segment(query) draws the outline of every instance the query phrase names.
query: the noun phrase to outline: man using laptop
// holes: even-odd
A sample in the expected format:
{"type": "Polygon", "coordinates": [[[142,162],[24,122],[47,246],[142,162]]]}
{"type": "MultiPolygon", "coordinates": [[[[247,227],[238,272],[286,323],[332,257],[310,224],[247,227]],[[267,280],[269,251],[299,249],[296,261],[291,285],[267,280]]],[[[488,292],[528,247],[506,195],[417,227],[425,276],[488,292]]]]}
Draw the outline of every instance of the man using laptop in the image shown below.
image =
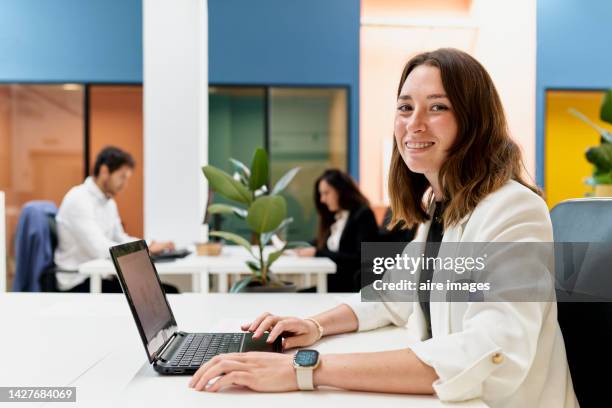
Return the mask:
{"type": "MultiPolygon", "coordinates": [[[[55,264],[60,270],[76,271],[81,263],[96,259],[109,257],[109,247],[139,239],[130,236],[124,231],[114,197],[125,188],[135,166],[134,158],[128,153],[116,147],[108,146],[98,153],[93,170],[93,176],[88,177],[83,184],[73,187],[64,197],[56,217],[58,237],[58,245],[54,255],[55,264]]],[[[78,292],[89,292],[89,278],[80,274],[57,272],[58,288],[63,291],[78,292]]],[[[121,292],[121,288],[116,278],[111,277],[102,281],[102,292],[121,292]]],[[[172,242],[153,242],[148,246],[152,254],[175,248],[172,242]]],[[[164,289],[169,293],[177,292],[176,288],[164,284],[164,289]]]]}

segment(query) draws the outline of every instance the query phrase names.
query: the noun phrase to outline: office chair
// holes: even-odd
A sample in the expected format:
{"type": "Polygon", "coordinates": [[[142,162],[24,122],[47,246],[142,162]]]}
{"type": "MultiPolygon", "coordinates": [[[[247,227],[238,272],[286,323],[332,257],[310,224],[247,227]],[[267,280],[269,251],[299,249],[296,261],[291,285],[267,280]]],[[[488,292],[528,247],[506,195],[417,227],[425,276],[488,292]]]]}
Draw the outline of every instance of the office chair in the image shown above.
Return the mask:
{"type": "MultiPolygon", "coordinates": [[[[58,292],[59,290],[56,275],[57,270],[56,266],[53,262],[41,275],[39,281],[42,292],[58,292]]],[[[48,213],[47,219],[49,227],[50,239],[52,250],[54,254],[58,244],[58,237],[56,220],[54,215],[48,213]]]]}
{"type": "Polygon", "coordinates": [[[41,291],[40,278],[45,270],[53,264],[53,251],[49,227],[49,216],[55,216],[57,208],[53,202],[47,201],[29,201],[22,208],[15,235],[15,256],[16,264],[12,290],[19,292],[36,292],[41,291]]]}
{"type": "Polygon", "coordinates": [[[555,274],[557,283],[558,319],[565,343],[568,361],[575,392],[581,407],[590,407],[599,406],[610,398],[608,392],[610,374],[612,367],[612,297],[603,295],[612,293],[612,285],[605,282],[612,282],[612,252],[605,248],[612,248],[612,198],[569,199],[560,203],[551,210],[555,247],[555,274]]]}

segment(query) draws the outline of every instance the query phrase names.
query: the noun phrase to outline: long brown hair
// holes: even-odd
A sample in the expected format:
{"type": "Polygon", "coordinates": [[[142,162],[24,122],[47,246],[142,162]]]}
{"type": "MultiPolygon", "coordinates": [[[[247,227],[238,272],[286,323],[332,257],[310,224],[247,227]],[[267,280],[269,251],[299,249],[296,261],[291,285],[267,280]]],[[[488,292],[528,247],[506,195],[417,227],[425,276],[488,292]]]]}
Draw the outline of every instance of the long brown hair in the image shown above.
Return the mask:
{"type": "MultiPolygon", "coordinates": [[[[439,183],[447,203],[443,216],[445,228],[455,225],[473,210],[483,198],[501,187],[509,180],[515,180],[539,194],[539,190],[524,179],[522,173],[524,166],[520,149],[510,137],[501,101],[489,74],[478,61],[466,53],[452,48],[443,48],[435,51],[422,53],[409,60],[402,72],[397,93],[398,98],[406,78],[417,66],[426,65],[437,67],[440,71],[443,87],[452,106],[459,130],[453,146],[449,149],[447,158],[439,172],[439,183]]],[[[412,172],[404,162],[400,154],[394,137],[388,187],[393,216],[389,228],[403,223],[404,228],[410,228],[429,219],[427,209],[434,196],[424,197],[431,185],[424,175],[412,172]]]]}
{"type": "Polygon", "coordinates": [[[316,244],[319,249],[325,248],[326,242],[330,234],[331,225],[335,222],[335,213],[331,212],[325,204],[321,203],[320,198],[319,187],[320,181],[325,180],[338,194],[338,204],[341,210],[345,210],[354,211],[361,207],[370,205],[367,198],[362,194],[354,180],[347,174],[337,169],[327,169],[316,181],[314,187],[314,194],[315,206],[319,215],[318,230],[316,244]]]}

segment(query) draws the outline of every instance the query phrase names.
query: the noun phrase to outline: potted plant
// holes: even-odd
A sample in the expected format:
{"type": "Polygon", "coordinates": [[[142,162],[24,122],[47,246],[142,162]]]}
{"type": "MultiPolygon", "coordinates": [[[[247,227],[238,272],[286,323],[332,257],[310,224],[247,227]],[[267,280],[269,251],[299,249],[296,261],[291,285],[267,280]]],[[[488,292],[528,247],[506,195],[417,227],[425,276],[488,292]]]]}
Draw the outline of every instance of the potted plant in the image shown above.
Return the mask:
{"type": "Polygon", "coordinates": [[[267,186],[269,175],[268,155],[264,149],[258,147],[254,154],[250,168],[238,160],[229,159],[236,170],[234,177],[226,172],[210,165],[201,168],[212,190],[230,201],[234,201],[238,205],[220,204],[213,204],[208,207],[209,214],[229,214],[244,219],[256,240],[256,253],[248,240],[234,233],[222,231],[212,231],[209,235],[218,237],[244,247],[253,258],[245,262],[251,271],[251,275],[234,283],[230,292],[247,292],[251,291],[262,292],[284,292],[296,290],[295,284],[284,283],[271,272],[270,267],[282,255],[285,250],[310,245],[304,242],[286,242],[282,248],[264,255],[264,248],[271,240],[273,236],[285,228],[294,220],[287,216],[287,206],[285,198],[279,194],[288,186],[300,168],[293,168],[283,175],[269,192],[267,186]]]}
{"type": "MultiPolygon", "coordinates": [[[[599,146],[590,147],[586,152],[586,158],[594,167],[593,175],[586,180],[587,184],[594,186],[594,196],[612,196],[612,132],[609,131],[597,125],[587,118],[586,116],[574,109],[570,109],[570,113],[589,125],[599,133],[601,137],[599,146]]],[[[612,89],[606,93],[600,109],[600,119],[605,122],[612,124],[612,89]]]]}

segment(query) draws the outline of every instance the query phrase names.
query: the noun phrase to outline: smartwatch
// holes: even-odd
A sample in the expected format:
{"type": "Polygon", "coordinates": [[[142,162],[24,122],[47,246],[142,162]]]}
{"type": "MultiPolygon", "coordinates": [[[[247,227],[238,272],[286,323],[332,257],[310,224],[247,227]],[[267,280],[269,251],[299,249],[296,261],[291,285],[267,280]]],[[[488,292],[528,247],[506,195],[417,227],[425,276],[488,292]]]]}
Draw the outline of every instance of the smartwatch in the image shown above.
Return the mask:
{"type": "Polygon", "coordinates": [[[314,390],[313,377],[314,368],[317,368],[320,362],[319,353],[317,350],[309,349],[298,350],[294,356],[293,365],[296,371],[297,385],[300,390],[314,390]]]}

